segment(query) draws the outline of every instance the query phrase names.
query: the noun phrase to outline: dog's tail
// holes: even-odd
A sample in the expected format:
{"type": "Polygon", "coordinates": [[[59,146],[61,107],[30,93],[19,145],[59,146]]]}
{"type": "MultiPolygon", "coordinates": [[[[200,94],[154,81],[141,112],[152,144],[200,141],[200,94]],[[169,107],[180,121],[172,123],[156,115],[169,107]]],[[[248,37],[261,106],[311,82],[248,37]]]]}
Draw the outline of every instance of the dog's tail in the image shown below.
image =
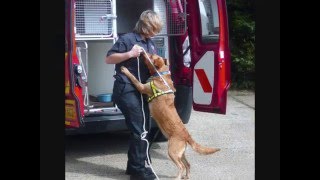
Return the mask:
{"type": "Polygon", "coordinates": [[[191,137],[190,135],[189,138],[187,140],[188,144],[189,143],[193,150],[194,150],[200,154],[205,155],[211,154],[216,152],[221,150],[218,148],[212,148],[203,146],[194,141],[191,137]]]}

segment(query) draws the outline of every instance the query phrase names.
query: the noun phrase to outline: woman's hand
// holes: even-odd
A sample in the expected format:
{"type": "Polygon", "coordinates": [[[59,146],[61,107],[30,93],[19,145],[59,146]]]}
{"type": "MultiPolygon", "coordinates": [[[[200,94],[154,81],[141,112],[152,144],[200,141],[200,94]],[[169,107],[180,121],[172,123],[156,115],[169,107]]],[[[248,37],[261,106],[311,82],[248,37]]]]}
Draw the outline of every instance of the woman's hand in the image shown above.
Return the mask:
{"type": "Polygon", "coordinates": [[[129,50],[130,58],[132,58],[139,57],[142,51],[143,51],[142,47],[141,47],[138,45],[134,45],[130,51],[129,50]]]}
{"type": "Polygon", "coordinates": [[[143,52],[143,48],[138,45],[134,45],[130,51],[123,53],[115,53],[111,55],[106,57],[105,62],[108,64],[117,64],[130,59],[131,58],[135,58],[140,56],[141,52],[143,52]]]}

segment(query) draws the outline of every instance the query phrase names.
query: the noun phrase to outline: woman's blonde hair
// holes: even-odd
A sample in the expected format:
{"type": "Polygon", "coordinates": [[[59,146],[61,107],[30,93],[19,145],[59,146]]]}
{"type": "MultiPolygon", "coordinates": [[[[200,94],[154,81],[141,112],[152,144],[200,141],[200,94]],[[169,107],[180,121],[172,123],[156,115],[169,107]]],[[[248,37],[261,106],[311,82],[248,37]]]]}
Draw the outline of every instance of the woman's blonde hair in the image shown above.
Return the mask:
{"type": "Polygon", "coordinates": [[[162,27],[162,22],[158,14],[155,12],[151,10],[147,10],[143,12],[142,13],[139,19],[136,24],[134,30],[134,32],[139,33],[143,35],[146,35],[157,34],[161,31],[162,27]]]}

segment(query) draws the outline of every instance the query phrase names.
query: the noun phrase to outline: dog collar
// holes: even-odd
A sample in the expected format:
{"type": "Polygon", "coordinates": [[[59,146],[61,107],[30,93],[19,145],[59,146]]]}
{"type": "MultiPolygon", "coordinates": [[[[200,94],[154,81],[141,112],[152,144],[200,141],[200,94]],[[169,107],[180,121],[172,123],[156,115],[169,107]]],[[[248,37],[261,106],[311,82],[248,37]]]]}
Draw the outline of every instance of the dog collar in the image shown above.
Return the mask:
{"type": "Polygon", "coordinates": [[[152,90],[153,94],[152,96],[148,98],[148,102],[152,101],[153,99],[157,97],[165,94],[169,94],[174,93],[173,90],[170,89],[166,91],[163,91],[159,89],[154,85],[154,81],[150,81],[149,84],[150,82],[150,86],[152,90]]]}
{"type": "MultiPolygon", "coordinates": [[[[168,71],[158,72],[162,75],[164,75],[172,73],[169,71],[171,70],[168,71]]],[[[156,72],[156,73],[152,75],[152,77],[156,77],[160,75],[156,72]]]]}

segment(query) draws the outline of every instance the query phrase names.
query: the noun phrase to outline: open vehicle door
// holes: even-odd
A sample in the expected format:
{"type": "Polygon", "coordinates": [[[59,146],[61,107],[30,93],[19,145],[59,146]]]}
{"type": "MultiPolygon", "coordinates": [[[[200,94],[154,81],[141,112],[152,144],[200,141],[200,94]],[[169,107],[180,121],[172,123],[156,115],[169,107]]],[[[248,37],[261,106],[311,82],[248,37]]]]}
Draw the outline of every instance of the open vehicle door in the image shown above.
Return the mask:
{"type": "Polygon", "coordinates": [[[189,16],[188,27],[189,41],[191,61],[191,68],[193,72],[193,78],[192,82],[193,86],[193,109],[199,111],[210,112],[226,114],[227,90],[230,84],[230,55],[228,34],[227,13],[226,4],[225,0],[188,0],[187,12],[189,16]]]}
{"type": "Polygon", "coordinates": [[[65,122],[66,128],[75,128],[80,127],[82,120],[83,120],[84,110],[82,91],[83,86],[84,82],[80,75],[83,73],[82,67],[79,63],[79,60],[77,56],[77,51],[75,43],[74,28],[74,0],[65,0],[65,60],[65,122]]]}

